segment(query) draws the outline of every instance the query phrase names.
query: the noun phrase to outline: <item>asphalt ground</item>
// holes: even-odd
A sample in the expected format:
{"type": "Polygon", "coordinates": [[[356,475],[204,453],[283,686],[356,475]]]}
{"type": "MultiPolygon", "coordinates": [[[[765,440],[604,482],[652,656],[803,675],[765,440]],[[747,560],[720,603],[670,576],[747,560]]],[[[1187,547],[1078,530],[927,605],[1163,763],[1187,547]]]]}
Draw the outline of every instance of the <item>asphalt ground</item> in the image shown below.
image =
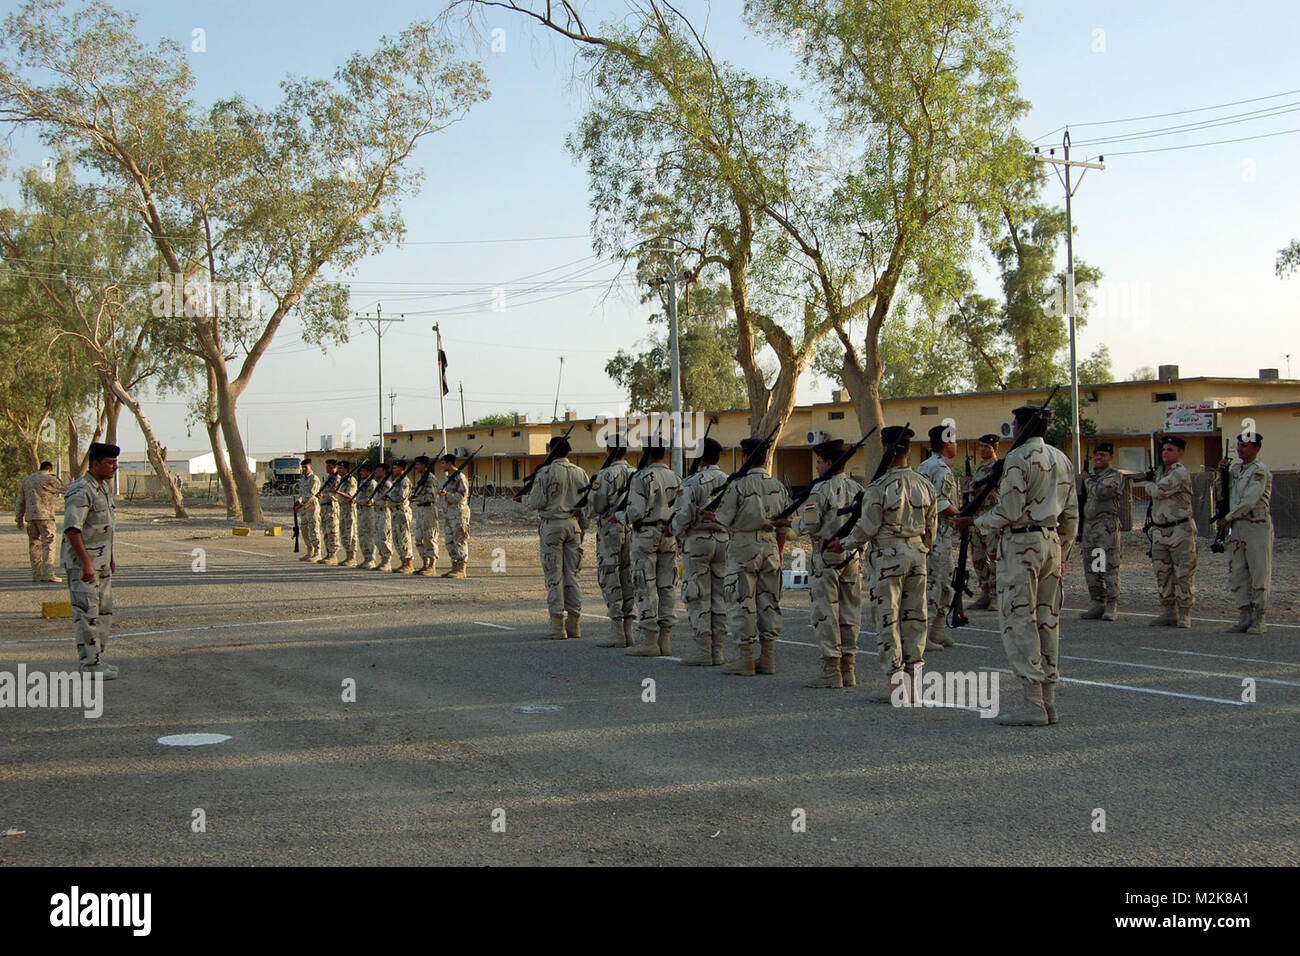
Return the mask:
{"type": "MultiPolygon", "coordinates": [[[[1300,706],[1300,622],[1287,603],[1264,636],[1224,635],[1226,603],[1207,588],[1192,630],[1149,628],[1136,603],[1116,622],[1082,622],[1063,614],[1062,724],[1045,728],[1003,728],[967,709],[900,709],[866,700],[878,679],[870,635],[864,634],[857,689],[812,691],[801,684],[819,671],[807,591],[786,592],[777,675],[744,679],[593,646],[608,629],[589,546],[583,574],[584,638],[546,641],[547,619],[534,535],[528,527],[487,521],[471,542],[470,579],[457,581],[325,567],[295,561],[289,537],[236,536],[215,516],[182,523],[152,519],[158,510],[119,508],[115,628],[108,656],[120,669],[97,720],[71,709],[0,709],[0,865],[520,865],[907,865],[1280,865],[1300,862],[1296,729],[1300,706]],[[230,735],[211,747],[165,747],[157,739],[182,732],[230,735]],[[506,559],[503,571],[489,570],[496,547],[506,559]],[[355,681],[355,702],[344,702],[347,681],[355,681]]],[[[67,599],[66,586],[31,584],[23,538],[10,528],[0,541],[0,672],[74,670],[70,620],[40,620],[39,602],[67,599]]],[[[956,648],[926,655],[930,671],[1006,670],[994,613],[973,611],[956,648]]],[[[1080,609],[1082,576],[1074,559],[1065,606],[1080,609]]],[[[1020,692],[1011,676],[1001,674],[1003,706],[1020,692]]],[[[1289,551],[1278,576],[1295,578],[1289,551]]]]}

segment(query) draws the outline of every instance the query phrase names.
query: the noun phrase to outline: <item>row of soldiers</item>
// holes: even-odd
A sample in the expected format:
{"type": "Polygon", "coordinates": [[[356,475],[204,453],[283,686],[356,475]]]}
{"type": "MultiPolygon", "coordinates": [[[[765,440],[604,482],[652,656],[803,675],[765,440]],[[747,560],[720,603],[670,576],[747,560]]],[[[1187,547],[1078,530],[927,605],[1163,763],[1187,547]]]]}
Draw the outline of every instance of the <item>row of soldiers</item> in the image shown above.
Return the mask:
{"type": "Polygon", "coordinates": [[[293,510],[303,524],[299,531],[306,540],[307,552],[300,560],[321,564],[426,576],[436,575],[439,552],[438,524],[453,566],[441,577],[466,578],[470,521],[468,482],[451,453],[440,457],[444,478],[435,476],[428,456],[374,463],[326,459],[324,482],[314,471],[311,459],[305,459],[293,510]],[[422,566],[416,570],[413,559],[418,553],[422,566]]]}

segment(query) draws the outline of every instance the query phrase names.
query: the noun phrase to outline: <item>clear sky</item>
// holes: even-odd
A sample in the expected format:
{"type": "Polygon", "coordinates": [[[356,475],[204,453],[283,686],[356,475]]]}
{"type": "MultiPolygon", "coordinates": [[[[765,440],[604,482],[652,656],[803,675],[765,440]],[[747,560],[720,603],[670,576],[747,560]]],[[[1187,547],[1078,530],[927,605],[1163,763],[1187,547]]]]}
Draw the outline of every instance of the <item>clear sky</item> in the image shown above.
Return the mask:
{"type": "MultiPolygon", "coordinates": [[[[1119,378],[1140,366],[1173,363],[1186,375],[1254,376],[1264,366],[1300,374],[1300,278],[1283,282],[1272,272],[1276,251],[1300,233],[1300,132],[1221,145],[1132,153],[1300,129],[1300,4],[1287,0],[1230,7],[1210,3],[1022,1],[1017,48],[1021,89],[1034,106],[1022,131],[1036,142],[1058,144],[1062,127],[1069,122],[1077,155],[1106,154],[1106,170],[1089,172],[1075,196],[1076,253],[1105,271],[1098,308],[1078,338],[1081,356],[1107,343],[1119,378]],[[1092,145],[1087,141],[1261,111],[1271,114],[1212,128],[1092,145]],[[1152,116],[1246,101],[1232,107],[1158,118],[1152,116]]],[[[549,420],[563,357],[560,403],[585,415],[618,413],[622,394],[602,369],[617,348],[633,348],[646,333],[645,314],[628,282],[610,287],[616,269],[591,253],[586,178],[562,145],[585,107],[585,92],[571,81],[572,49],[499,10],[487,22],[504,30],[505,51],[492,53],[486,42],[465,49],[485,67],[492,97],[451,130],[426,139],[415,159],[428,173],[422,193],[403,202],[409,241],[363,263],[350,278],[354,311],[406,315],[384,338],[384,392],[396,392],[394,421],[410,430],[440,423],[432,322],[440,321],[450,362],[447,424],[461,423],[460,384],[467,418],[513,408],[549,420]]],[[[205,52],[187,52],[203,103],[237,91],[269,108],[285,73],[326,77],[350,54],[441,10],[441,2],[134,3],[145,39],[170,35],[190,51],[194,29],[204,30],[205,52]]],[[[375,432],[378,411],[375,338],[359,324],[351,342],[326,353],[303,344],[290,320],[238,405],[255,455],[298,450],[309,418],[312,444],[353,418],[359,441],[375,432]]],[[[682,9],[703,23],[714,52],[749,68],[788,76],[788,54],[744,33],[739,2],[684,2],[682,9]]],[[[202,432],[186,437],[183,399],[145,402],[161,441],[175,449],[203,448],[202,432]]],[[[831,385],[806,376],[799,400],[825,400],[831,385]]],[[[124,415],[121,441],[128,451],[144,448],[138,431],[124,415]]],[[[17,140],[14,164],[40,161],[39,147],[17,140]]],[[[594,2],[584,7],[593,21],[619,5],[594,2]]],[[[1061,201],[1061,188],[1053,182],[1047,197],[1061,201]]]]}

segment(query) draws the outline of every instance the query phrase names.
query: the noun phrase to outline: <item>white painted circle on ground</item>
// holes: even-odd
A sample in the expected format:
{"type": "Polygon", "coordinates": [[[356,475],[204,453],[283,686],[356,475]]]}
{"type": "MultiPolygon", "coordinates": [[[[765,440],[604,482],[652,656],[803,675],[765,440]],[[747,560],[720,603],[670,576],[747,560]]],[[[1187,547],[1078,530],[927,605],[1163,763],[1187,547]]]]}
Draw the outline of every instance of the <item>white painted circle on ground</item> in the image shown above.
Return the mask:
{"type": "Polygon", "coordinates": [[[516,712],[527,714],[545,713],[559,711],[563,709],[560,705],[546,705],[542,704],[540,705],[522,705],[511,708],[516,712]]]}
{"type": "Polygon", "coordinates": [[[157,743],[166,746],[201,746],[221,743],[233,739],[229,735],[210,733],[189,733],[185,734],[170,735],[158,738],[157,743]]]}

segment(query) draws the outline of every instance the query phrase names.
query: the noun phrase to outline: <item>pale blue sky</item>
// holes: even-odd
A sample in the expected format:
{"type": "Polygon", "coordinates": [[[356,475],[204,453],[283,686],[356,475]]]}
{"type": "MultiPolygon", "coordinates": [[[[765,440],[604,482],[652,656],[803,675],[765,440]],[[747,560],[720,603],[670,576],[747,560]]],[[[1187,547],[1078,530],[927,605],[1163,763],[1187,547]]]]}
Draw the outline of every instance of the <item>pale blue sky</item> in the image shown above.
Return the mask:
{"type": "MultiPolygon", "coordinates": [[[[1285,283],[1273,274],[1275,251],[1300,234],[1300,134],[1133,156],[1119,153],[1300,129],[1300,91],[1300,73],[1300,6],[1292,0],[1238,6],[1164,2],[1067,3],[1024,0],[1017,49],[1021,89],[1034,106],[1022,132],[1059,142],[1059,127],[1272,97],[1220,110],[1121,124],[1072,126],[1074,143],[1261,109],[1280,111],[1275,117],[1154,139],[1079,148],[1078,153],[1107,155],[1107,170],[1089,173],[1075,199],[1076,254],[1101,267],[1108,278],[1098,312],[1079,337],[1081,355],[1107,343],[1119,378],[1141,365],[1179,364],[1184,375],[1255,375],[1261,367],[1287,368],[1284,354],[1293,351],[1292,372],[1300,378],[1300,278],[1285,283]]],[[[385,392],[397,391],[395,420],[409,429],[439,423],[432,323],[440,320],[451,365],[447,422],[460,424],[457,384],[464,381],[467,418],[513,407],[549,419],[561,354],[565,356],[560,402],[586,415],[619,411],[620,391],[602,372],[607,358],[645,335],[644,314],[627,284],[607,296],[600,281],[614,274],[590,252],[586,178],[562,147],[585,105],[585,93],[570,82],[571,50],[501,11],[487,19],[505,30],[506,51],[466,50],[484,64],[492,96],[456,128],[425,141],[416,158],[428,172],[423,192],[403,204],[409,242],[363,264],[351,279],[355,309],[407,315],[385,338],[385,392]],[[487,306],[495,287],[508,290],[504,313],[487,306]],[[445,291],[469,284],[489,291],[455,297],[445,291]],[[463,242],[525,238],[527,242],[463,242]]],[[[204,102],[237,91],[269,107],[285,72],[326,77],[350,53],[441,9],[441,3],[388,2],[365,5],[328,1],[309,3],[134,3],[145,38],[168,35],[190,47],[193,28],[206,30],[206,52],[188,54],[204,102]]],[[[290,322],[239,405],[256,453],[298,449],[309,416],[313,442],[351,416],[362,439],[376,428],[375,346],[369,331],[325,355],[302,344],[290,322]]],[[[707,36],[717,53],[752,69],[787,73],[788,54],[744,34],[738,1],[711,4],[707,36]]],[[[186,438],[181,401],[145,403],[163,442],[174,448],[201,448],[202,434],[186,438]]],[[[802,381],[800,400],[826,399],[830,385],[802,381]]],[[[39,161],[39,150],[19,141],[15,163],[39,161]]],[[[132,424],[123,421],[124,448],[144,447],[132,424]]],[[[687,1],[682,9],[702,20],[705,5],[687,1]]],[[[617,4],[588,4],[592,20],[617,4]]]]}

